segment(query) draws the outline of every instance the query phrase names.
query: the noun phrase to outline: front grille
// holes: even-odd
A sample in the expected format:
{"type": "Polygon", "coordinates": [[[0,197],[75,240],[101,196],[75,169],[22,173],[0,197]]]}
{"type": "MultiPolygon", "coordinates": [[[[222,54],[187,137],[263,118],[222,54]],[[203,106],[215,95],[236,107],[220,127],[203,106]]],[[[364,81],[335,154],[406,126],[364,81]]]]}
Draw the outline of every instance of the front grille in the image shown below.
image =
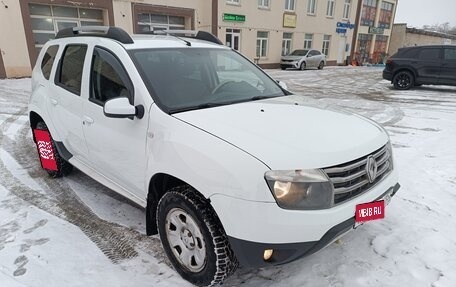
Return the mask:
{"type": "Polygon", "coordinates": [[[334,188],[334,204],[338,204],[344,202],[365,192],[374,186],[390,173],[392,169],[392,161],[391,152],[388,144],[370,154],[356,160],[336,166],[325,168],[323,169],[330,179],[334,188]],[[368,176],[366,167],[369,155],[373,157],[377,164],[377,174],[374,180],[370,183],[368,176]]]}

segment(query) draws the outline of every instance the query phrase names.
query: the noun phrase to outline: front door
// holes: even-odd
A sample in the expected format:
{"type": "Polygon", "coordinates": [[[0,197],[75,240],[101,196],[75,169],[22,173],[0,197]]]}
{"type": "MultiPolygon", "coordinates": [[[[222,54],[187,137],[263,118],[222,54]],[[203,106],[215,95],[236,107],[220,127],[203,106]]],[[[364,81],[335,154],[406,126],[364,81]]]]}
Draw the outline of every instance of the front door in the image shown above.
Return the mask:
{"type": "Polygon", "coordinates": [[[105,102],[110,99],[118,97],[127,97],[131,104],[144,106],[143,97],[135,93],[134,85],[124,67],[117,57],[123,55],[126,62],[128,58],[124,49],[117,47],[111,51],[99,47],[94,47],[90,71],[90,87],[86,90],[90,98],[84,102],[83,119],[83,128],[87,146],[89,151],[88,160],[92,166],[109,179],[140,199],[145,199],[145,189],[144,182],[147,158],[146,153],[146,141],[148,122],[148,111],[147,107],[143,119],[136,118],[112,118],[104,116],[103,107],[105,102]]]}
{"type": "Polygon", "coordinates": [[[238,29],[226,29],[226,46],[230,47],[235,50],[238,51],[240,50],[240,30],[238,29]]]}

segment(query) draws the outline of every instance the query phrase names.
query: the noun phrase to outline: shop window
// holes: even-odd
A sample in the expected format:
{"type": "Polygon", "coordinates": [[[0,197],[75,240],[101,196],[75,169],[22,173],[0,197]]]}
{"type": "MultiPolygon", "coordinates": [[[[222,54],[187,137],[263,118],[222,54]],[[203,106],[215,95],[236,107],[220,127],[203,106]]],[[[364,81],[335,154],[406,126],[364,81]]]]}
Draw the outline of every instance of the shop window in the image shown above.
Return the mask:
{"type": "Polygon", "coordinates": [[[283,33],[282,48],[282,56],[287,55],[291,52],[292,42],[292,35],[294,34],[285,32],[283,33]]]}
{"type": "Polygon", "coordinates": [[[382,28],[389,29],[391,26],[392,19],[393,13],[393,9],[394,5],[392,3],[386,2],[382,2],[381,6],[380,15],[378,26],[382,28]]]}
{"type": "Polygon", "coordinates": [[[267,55],[268,36],[268,32],[264,31],[258,31],[257,34],[256,54],[257,57],[266,57],[267,55]]]}
{"type": "Polygon", "coordinates": [[[313,43],[313,34],[307,34],[306,32],[304,42],[304,49],[312,49],[313,43]]]}
{"type": "Polygon", "coordinates": [[[332,35],[324,35],[322,49],[322,53],[326,55],[327,57],[329,54],[330,44],[331,36],[332,35]]]}

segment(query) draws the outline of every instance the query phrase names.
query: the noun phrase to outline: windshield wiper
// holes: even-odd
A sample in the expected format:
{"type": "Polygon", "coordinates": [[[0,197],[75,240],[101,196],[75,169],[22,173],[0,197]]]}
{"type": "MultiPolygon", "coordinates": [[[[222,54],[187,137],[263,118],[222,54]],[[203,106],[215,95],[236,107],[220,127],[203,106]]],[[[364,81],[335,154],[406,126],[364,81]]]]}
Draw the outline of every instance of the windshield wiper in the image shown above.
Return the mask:
{"type": "Polygon", "coordinates": [[[233,102],[224,102],[220,103],[211,102],[207,103],[204,103],[199,105],[187,107],[177,108],[171,109],[167,112],[170,114],[188,111],[194,110],[203,109],[220,106],[231,104],[233,102]]]}

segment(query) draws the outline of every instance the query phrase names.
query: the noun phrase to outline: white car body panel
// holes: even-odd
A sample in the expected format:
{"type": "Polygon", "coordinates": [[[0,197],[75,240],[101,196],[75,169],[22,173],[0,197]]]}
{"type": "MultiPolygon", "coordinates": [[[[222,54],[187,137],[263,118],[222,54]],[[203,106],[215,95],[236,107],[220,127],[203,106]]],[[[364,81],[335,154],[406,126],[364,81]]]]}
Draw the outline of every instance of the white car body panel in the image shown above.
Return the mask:
{"type": "Polygon", "coordinates": [[[284,97],[274,99],[237,104],[176,114],[175,117],[198,127],[227,141],[258,158],[274,170],[307,169],[327,167],[347,162],[364,156],[386,144],[389,139],[382,129],[356,116],[302,105],[296,105],[296,99],[292,97],[284,97]]]}

